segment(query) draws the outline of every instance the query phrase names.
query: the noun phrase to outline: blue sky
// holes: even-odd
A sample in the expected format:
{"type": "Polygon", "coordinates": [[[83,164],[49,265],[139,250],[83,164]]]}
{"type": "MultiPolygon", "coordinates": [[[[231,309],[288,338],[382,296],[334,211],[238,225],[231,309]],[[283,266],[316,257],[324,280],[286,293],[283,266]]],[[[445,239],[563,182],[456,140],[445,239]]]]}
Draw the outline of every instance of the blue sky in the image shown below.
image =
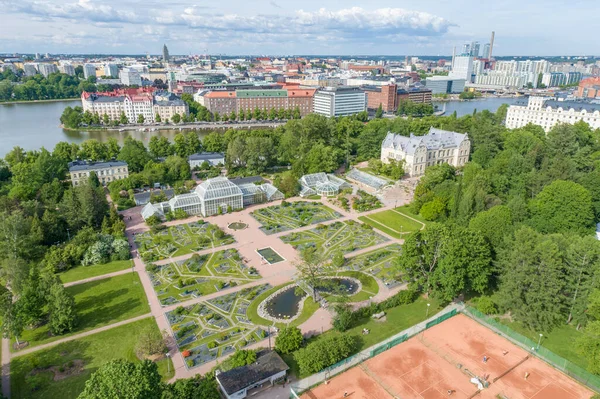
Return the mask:
{"type": "Polygon", "coordinates": [[[178,0],[170,1],[148,0],[0,0],[0,52],[158,54],[166,42],[172,54],[269,54],[277,55],[322,54],[449,55],[452,48],[468,41],[488,42],[491,31],[496,30],[495,55],[600,55],[600,42],[592,27],[600,10],[600,0],[422,0],[416,1],[394,0],[349,1],[339,0],[248,0],[206,1],[178,0]]]}

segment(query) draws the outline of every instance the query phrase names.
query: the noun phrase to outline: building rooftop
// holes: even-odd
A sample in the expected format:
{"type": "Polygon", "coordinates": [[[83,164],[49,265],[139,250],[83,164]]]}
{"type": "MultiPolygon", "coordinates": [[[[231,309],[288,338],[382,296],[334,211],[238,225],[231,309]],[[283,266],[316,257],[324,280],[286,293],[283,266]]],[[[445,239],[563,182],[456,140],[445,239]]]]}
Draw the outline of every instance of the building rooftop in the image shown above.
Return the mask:
{"type": "Polygon", "coordinates": [[[201,153],[196,153],[189,156],[188,155],[188,160],[192,161],[193,160],[210,160],[215,159],[224,158],[224,154],[223,153],[213,152],[203,152],[201,153]]]}
{"type": "Polygon", "coordinates": [[[78,161],[68,162],[69,171],[83,171],[103,169],[114,167],[127,166],[127,163],[122,161],[116,161],[103,162],[96,162],[78,161]]]}
{"type": "Polygon", "coordinates": [[[251,176],[249,177],[237,178],[229,180],[233,183],[238,186],[248,184],[253,184],[257,182],[262,182],[264,181],[262,177],[260,176],[251,176]]]}
{"type": "Polygon", "coordinates": [[[417,148],[424,146],[430,150],[449,148],[457,148],[463,140],[468,139],[468,135],[439,129],[431,127],[428,133],[423,136],[416,136],[411,133],[410,136],[404,136],[389,132],[382,143],[382,148],[402,149],[407,154],[414,154],[417,148]]]}
{"type": "Polygon", "coordinates": [[[547,100],[544,104],[545,107],[559,108],[563,108],[564,110],[573,109],[577,112],[584,110],[588,112],[600,111],[600,104],[596,103],[581,101],[565,101],[551,100],[547,100]]]}
{"type": "Polygon", "coordinates": [[[263,350],[257,354],[257,362],[217,374],[216,377],[227,394],[231,395],[247,387],[270,377],[283,371],[287,371],[289,367],[275,351],[263,350]]]}
{"type": "Polygon", "coordinates": [[[244,98],[265,97],[288,97],[288,90],[281,90],[275,89],[273,90],[236,90],[237,98],[244,98]]]}
{"type": "Polygon", "coordinates": [[[205,181],[196,187],[195,191],[203,201],[228,197],[236,195],[242,195],[240,188],[225,177],[215,177],[205,181]]]}

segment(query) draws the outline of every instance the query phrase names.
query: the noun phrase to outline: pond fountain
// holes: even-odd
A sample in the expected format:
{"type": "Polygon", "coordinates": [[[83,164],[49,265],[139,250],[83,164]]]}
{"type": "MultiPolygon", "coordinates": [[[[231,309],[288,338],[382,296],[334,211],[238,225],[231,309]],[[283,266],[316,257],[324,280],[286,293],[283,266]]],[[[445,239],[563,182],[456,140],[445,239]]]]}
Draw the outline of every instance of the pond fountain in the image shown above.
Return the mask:
{"type": "Polygon", "coordinates": [[[297,285],[288,285],[272,294],[259,304],[258,311],[261,318],[277,322],[290,322],[297,318],[301,312],[304,301],[308,296],[303,292],[298,296],[296,292],[297,285]]]}

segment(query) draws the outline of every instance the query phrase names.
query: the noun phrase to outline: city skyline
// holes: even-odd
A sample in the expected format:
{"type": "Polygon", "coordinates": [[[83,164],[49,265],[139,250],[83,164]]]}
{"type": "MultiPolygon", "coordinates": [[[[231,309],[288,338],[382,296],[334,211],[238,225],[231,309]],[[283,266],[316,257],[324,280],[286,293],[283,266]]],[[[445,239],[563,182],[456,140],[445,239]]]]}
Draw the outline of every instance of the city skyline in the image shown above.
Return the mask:
{"type": "Polygon", "coordinates": [[[323,1],[305,0],[302,4],[271,1],[244,2],[232,1],[227,3],[227,7],[214,4],[199,6],[188,0],[171,1],[167,10],[158,1],[147,1],[145,9],[137,9],[134,1],[59,0],[48,3],[29,1],[0,0],[4,10],[0,22],[6,28],[0,32],[1,52],[41,53],[158,54],[166,42],[171,54],[334,54],[389,55],[400,54],[423,55],[449,55],[452,48],[473,41],[488,43],[491,30],[496,30],[495,55],[600,55],[600,46],[590,37],[578,35],[582,15],[600,11],[600,4],[590,0],[572,1],[568,9],[555,12],[560,3],[554,0],[544,2],[534,1],[525,3],[509,0],[495,5],[493,12],[483,12],[478,2],[467,0],[445,4],[429,0],[414,4],[384,0],[360,4],[349,4],[339,1],[323,1]],[[535,23],[531,23],[531,15],[536,15],[535,23]]]}

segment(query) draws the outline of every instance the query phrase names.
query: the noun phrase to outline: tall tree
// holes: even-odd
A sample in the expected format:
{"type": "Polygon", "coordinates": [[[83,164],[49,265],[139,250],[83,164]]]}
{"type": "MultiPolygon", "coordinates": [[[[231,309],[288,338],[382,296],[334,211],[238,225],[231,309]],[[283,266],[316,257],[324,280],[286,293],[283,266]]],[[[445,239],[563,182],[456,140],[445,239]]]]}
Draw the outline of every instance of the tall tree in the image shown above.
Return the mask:
{"type": "Polygon", "coordinates": [[[126,137],[124,144],[119,153],[118,158],[119,160],[127,162],[129,171],[132,172],[138,172],[142,171],[145,165],[150,159],[150,157],[143,143],[143,142],[137,140],[130,137],[126,137]]]}
{"type": "Polygon", "coordinates": [[[498,253],[498,265],[500,269],[500,281],[498,295],[500,299],[500,304],[511,311],[516,318],[532,329],[539,331],[548,331],[565,320],[570,303],[564,295],[567,285],[564,273],[564,253],[561,249],[565,241],[559,236],[544,236],[528,227],[523,227],[515,232],[514,239],[498,253]]]}
{"type": "Polygon", "coordinates": [[[452,300],[460,294],[477,293],[483,293],[488,288],[492,272],[491,261],[491,254],[489,246],[481,234],[466,228],[458,227],[450,228],[440,225],[434,224],[423,230],[411,233],[405,241],[402,254],[398,259],[398,266],[409,278],[413,285],[421,287],[427,292],[446,301],[452,300]]]}
{"type": "Polygon", "coordinates": [[[53,285],[50,289],[48,301],[50,331],[56,335],[61,335],[70,331],[75,327],[76,317],[75,302],[73,298],[65,289],[62,284],[58,284],[53,285]]]}
{"type": "Polygon", "coordinates": [[[594,231],[594,212],[592,206],[591,194],[582,186],[571,181],[566,181],[556,180],[546,187],[530,202],[529,207],[531,214],[531,218],[530,225],[539,231],[545,233],[571,232],[583,235],[594,231]]]}

